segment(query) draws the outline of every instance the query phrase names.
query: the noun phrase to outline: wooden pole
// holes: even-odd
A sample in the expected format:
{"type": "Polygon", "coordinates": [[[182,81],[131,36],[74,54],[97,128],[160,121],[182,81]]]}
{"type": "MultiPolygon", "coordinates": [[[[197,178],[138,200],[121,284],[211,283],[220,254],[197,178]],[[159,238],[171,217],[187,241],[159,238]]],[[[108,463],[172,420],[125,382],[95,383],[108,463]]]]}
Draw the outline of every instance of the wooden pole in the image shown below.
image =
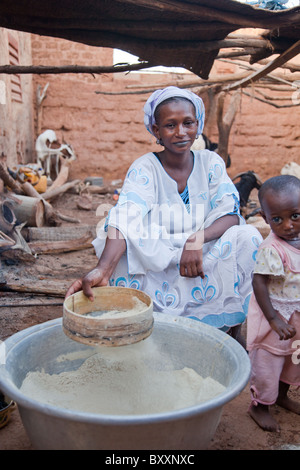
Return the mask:
{"type": "Polygon", "coordinates": [[[300,40],[293,45],[275,59],[260,69],[254,72],[247,77],[239,81],[225,87],[221,90],[226,92],[234,90],[238,88],[243,88],[265,76],[277,68],[282,66],[285,63],[297,55],[300,51],[300,40]]]}

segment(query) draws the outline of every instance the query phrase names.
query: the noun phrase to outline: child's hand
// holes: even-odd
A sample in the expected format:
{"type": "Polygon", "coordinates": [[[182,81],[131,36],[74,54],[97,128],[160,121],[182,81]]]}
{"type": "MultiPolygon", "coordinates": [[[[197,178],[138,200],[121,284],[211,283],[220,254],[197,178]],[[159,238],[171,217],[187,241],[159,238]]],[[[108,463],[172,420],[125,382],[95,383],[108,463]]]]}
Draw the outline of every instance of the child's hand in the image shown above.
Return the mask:
{"type": "Polygon", "coordinates": [[[273,330],[279,335],[279,339],[282,340],[286,340],[291,338],[296,334],[296,330],[293,326],[288,324],[278,317],[277,317],[269,321],[269,323],[273,330]]]}

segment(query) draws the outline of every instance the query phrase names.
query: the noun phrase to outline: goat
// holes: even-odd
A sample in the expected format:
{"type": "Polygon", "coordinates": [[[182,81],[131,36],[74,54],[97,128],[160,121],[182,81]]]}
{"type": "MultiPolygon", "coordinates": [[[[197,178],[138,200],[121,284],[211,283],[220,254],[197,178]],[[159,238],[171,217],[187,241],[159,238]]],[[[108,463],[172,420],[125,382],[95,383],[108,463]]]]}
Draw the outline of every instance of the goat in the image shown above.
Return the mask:
{"type": "Polygon", "coordinates": [[[281,170],[281,174],[284,175],[291,175],[295,176],[300,179],[300,165],[292,161],[284,165],[284,166],[281,170]]]}
{"type": "Polygon", "coordinates": [[[57,150],[50,147],[53,142],[57,142],[57,138],[55,132],[52,130],[48,129],[38,136],[35,147],[36,148],[37,160],[38,165],[40,165],[47,177],[50,178],[51,156],[57,154],[57,150]]]}
{"type": "Polygon", "coordinates": [[[41,167],[49,180],[51,180],[51,165],[52,157],[56,158],[55,159],[55,177],[57,177],[59,170],[59,163],[61,157],[65,158],[69,158],[71,160],[75,160],[76,158],[75,154],[72,149],[70,145],[66,144],[62,144],[57,148],[51,148],[51,144],[57,142],[56,133],[52,130],[48,129],[38,136],[36,143],[37,162],[41,167]]]}
{"type": "Polygon", "coordinates": [[[262,182],[257,174],[252,171],[243,172],[236,175],[232,180],[234,182],[238,178],[240,178],[240,182],[234,183],[239,193],[240,199],[240,205],[241,209],[247,205],[251,191],[255,188],[258,189],[262,186],[262,182]]]}
{"type": "MultiPolygon", "coordinates": [[[[201,134],[198,139],[194,142],[191,148],[193,150],[199,150],[208,149],[208,150],[217,152],[218,150],[218,144],[214,142],[211,141],[205,134],[201,134]]],[[[228,155],[226,167],[229,168],[231,164],[230,155],[228,155]]]]}

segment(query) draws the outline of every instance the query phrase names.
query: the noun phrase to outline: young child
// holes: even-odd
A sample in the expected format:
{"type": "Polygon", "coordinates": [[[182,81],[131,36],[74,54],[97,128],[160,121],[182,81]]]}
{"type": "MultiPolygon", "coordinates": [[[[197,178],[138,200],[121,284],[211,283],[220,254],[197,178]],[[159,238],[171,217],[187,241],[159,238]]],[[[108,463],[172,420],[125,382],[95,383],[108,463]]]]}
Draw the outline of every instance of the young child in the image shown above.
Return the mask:
{"type": "Polygon", "coordinates": [[[271,226],[271,232],[259,247],[257,255],[253,278],[253,292],[250,302],[247,320],[247,346],[252,367],[250,386],[252,400],[248,411],[250,415],[261,428],[268,431],[280,431],[280,427],[270,413],[270,405],[275,403],[295,413],[300,414],[300,404],[290,399],[287,395],[290,385],[300,385],[300,282],[300,179],[286,174],[268,179],[261,187],[259,191],[259,199],[264,220],[271,226]]]}

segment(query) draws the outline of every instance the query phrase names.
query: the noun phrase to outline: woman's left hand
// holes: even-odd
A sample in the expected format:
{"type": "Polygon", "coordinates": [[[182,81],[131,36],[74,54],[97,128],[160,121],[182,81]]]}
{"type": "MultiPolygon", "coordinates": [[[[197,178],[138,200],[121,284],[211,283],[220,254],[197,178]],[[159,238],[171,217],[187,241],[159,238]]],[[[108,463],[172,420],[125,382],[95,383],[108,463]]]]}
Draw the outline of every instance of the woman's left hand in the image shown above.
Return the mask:
{"type": "Polygon", "coordinates": [[[188,277],[196,277],[200,276],[204,279],[203,262],[203,253],[202,249],[204,241],[204,231],[200,231],[193,234],[188,238],[186,242],[181,256],[180,265],[180,272],[181,276],[188,277]]]}

